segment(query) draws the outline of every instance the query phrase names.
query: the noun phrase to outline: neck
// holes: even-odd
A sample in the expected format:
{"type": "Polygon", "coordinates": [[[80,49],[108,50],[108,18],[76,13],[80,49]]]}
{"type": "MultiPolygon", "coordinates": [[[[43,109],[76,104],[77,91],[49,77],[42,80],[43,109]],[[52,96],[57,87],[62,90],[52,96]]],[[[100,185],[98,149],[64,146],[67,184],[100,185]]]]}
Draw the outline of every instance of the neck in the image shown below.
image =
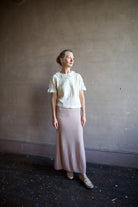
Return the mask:
{"type": "Polygon", "coordinates": [[[61,72],[61,73],[65,73],[66,74],[71,72],[71,68],[69,67],[62,67],[61,72]]]}

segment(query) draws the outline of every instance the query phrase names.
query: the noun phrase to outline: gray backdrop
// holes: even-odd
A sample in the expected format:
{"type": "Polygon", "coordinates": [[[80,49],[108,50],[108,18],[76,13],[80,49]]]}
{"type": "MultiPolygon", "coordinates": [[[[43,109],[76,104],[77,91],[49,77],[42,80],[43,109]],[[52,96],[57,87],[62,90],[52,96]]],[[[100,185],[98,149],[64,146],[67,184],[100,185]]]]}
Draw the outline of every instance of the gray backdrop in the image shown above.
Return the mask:
{"type": "Polygon", "coordinates": [[[138,56],[138,0],[71,0],[67,1],[57,0],[25,0],[18,4],[13,0],[2,0],[0,3],[0,151],[31,154],[48,156],[54,156],[56,132],[51,123],[50,94],[47,93],[49,79],[54,72],[61,70],[55,61],[58,54],[64,49],[68,48],[73,50],[75,58],[74,70],[82,75],[87,89],[85,93],[86,101],[87,124],[84,128],[84,138],[87,157],[87,161],[137,167],[138,137],[138,56]]]}

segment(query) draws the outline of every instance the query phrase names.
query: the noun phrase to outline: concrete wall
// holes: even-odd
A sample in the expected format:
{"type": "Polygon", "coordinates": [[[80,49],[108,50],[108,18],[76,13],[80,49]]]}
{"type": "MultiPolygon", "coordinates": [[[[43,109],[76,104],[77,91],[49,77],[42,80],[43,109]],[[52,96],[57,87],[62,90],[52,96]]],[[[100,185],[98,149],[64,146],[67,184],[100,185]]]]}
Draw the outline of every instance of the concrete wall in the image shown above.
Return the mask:
{"type": "Polygon", "coordinates": [[[68,1],[56,0],[25,0],[21,3],[17,4],[15,0],[2,0],[0,3],[0,151],[7,152],[22,153],[49,156],[54,156],[55,142],[55,131],[51,124],[50,96],[47,92],[48,84],[50,76],[61,68],[54,62],[58,54],[64,49],[69,48],[74,51],[75,59],[75,63],[73,69],[78,72],[83,76],[87,90],[85,94],[86,100],[87,123],[84,129],[84,137],[87,157],[87,161],[101,163],[137,167],[138,137],[138,41],[138,0],[72,0],[68,1]]]}

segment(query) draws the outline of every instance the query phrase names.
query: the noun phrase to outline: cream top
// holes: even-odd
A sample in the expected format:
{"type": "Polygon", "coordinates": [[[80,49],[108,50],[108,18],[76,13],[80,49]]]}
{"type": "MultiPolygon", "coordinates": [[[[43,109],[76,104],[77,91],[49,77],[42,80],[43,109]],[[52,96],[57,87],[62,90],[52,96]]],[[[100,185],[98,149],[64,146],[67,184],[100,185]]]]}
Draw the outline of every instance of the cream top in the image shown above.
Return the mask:
{"type": "Polygon", "coordinates": [[[82,90],[86,90],[86,88],[84,84],[83,80],[80,74],[76,73],[75,71],[71,71],[71,72],[66,74],[59,72],[55,73],[50,81],[49,86],[48,92],[51,93],[57,93],[57,106],[65,108],[80,108],[81,106],[79,95],[79,91],[82,90]]]}

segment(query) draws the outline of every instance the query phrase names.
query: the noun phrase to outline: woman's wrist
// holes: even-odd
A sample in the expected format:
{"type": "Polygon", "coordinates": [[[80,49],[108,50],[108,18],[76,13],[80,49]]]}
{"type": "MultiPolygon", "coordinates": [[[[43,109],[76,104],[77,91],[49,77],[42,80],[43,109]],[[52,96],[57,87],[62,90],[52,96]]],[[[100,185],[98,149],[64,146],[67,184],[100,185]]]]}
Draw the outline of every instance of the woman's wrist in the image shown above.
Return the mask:
{"type": "Polygon", "coordinates": [[[86,119],[86,114],[82,114],[82,118],[86,119]]]}
{"type": "Polygon", "coordinates": [[[57,119],[56,116],[51,117],[53,118],[53,120],[57,119]]]}
{"type": "Polygon", "coordinates": [[[86,114],[84,109],[81,110],[83,116],[86,116],[86,114]]]}

